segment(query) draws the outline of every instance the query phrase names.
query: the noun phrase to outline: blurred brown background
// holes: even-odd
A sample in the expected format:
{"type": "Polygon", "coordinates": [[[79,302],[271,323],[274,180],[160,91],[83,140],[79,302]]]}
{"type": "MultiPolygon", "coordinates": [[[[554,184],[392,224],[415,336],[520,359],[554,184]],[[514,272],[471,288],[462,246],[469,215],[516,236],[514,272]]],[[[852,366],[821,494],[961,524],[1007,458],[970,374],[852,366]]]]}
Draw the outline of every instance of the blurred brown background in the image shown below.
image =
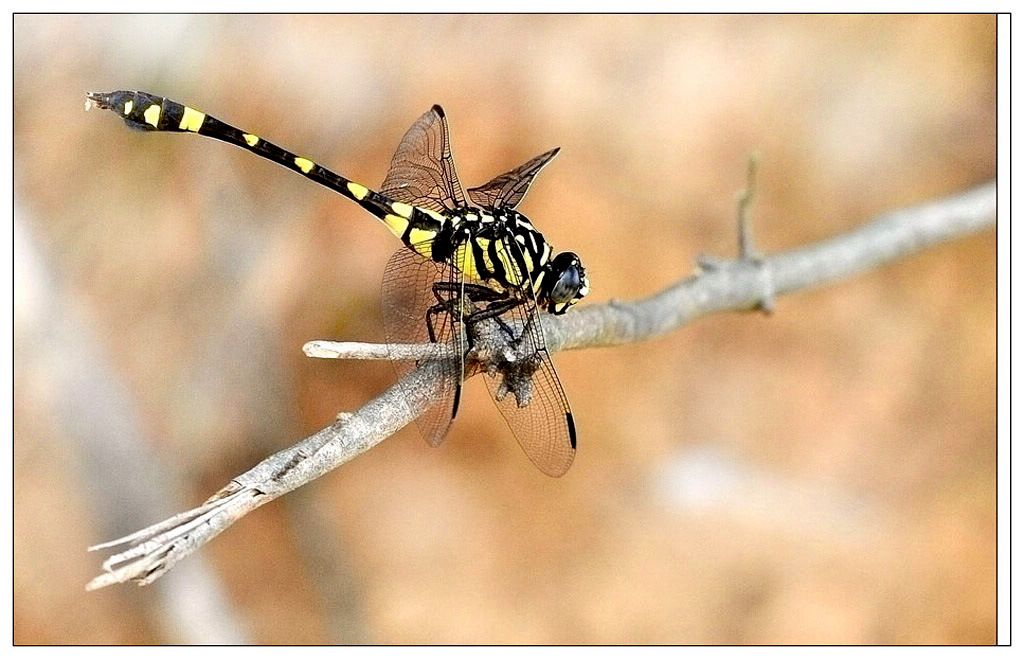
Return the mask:
{"type": "Polygon", "coordinates": [[[239,149],[190,136],[131,133],[113,114],[82,111],[86,90],[143,89],[188,103],[372,186],[379,184],[403,131],[434,102],[448,111],[461,178],[472,186],[555,145],[564,148],[521,206],[557,248],[578,251],[589,268],[592,304],[647,295],[692,272],[698,252],[733,255],[735,202],[749,149],[763,152],[754,236],[763,251],[790,248],[841,233],[884,211],[967,188],[995,177],[995,21],[994,17],[432,16],[21,16],[15,16],[15,643],[308,642],[437,643],[989,643],[995,641],[995,232],[942,246],[857,278],[780,299],[774,316],[724,313],[642,345],[555,355],[579,428],[581,452],[565,478],[550,480],[531,466],[476,383],[446,444],[432,451],[411,427],[321,480],[253,513],[151,587],[83,591],[105,557],[84,549],[195,505],[253,464],[359,406],[392,382],[388,364],[307,360],[299,347],[311,338],[381,340],[378,281],[396,240],[354,204],[239,149]]]}

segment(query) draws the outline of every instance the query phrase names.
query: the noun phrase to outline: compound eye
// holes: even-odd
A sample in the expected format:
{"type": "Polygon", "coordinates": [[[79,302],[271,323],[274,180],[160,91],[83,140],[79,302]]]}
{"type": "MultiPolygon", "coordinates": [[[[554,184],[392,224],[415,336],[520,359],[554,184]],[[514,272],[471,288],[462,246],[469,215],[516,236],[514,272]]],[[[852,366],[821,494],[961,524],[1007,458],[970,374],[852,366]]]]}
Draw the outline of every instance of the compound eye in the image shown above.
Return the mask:
{"type": "Polygon", "coordinates": [[[559,276],[551,292],[551,299],[557,304],[564,304],[574,299],[579,290],[581,281],[579,269],[574,265],[565,269],[559,276]]]}

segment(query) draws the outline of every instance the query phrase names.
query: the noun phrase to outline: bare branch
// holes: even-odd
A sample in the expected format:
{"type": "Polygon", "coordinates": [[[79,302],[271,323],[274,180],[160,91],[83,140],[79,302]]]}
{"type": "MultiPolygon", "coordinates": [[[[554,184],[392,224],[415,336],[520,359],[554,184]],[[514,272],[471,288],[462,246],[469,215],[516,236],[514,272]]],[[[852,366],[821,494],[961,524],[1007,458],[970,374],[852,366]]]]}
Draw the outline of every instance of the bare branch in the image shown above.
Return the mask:
{"type": "MultiPolygon", "coordinates": [[[[852,231],[816,244],[763,257],[754,257],[749,235],[741,239],[741,256],[738,260],[708,262],[694,275],[650,297],[633,302],[615,302],[587,307],[560,317],[545,315],[543,321],[549,351],[624,344],[669,332],[697,318],[720,311],[756,309],[777,295],[807,288],[862,271],[941,242],[980,231],[995,224],[997,191],[993,182],[954,196],[894,212],[852,231]]],[[[268,458],[236,479],[202,506],[121,539],[91,548],[95,550],[128,543],[134,546],[104,562],[106,572],[89,583],[89,590],[132,579],[142,585],[151,582],[248,512],[320,476],[369,449],[414,419],[439,392],[444,372],[442,361],[425,361],[417,369],[352,414],[343,415],[329,427],[268,458]]],[[[387,347],[365,344],[313,342],[306,347],[318,356],[387,359],[387,347]]],[[[429,354],[437,346],[407,346],[420,359],[443,359],[448,354],[429,354]]],[[[745,210],[741,210],[741,228],[746,221],[745,210]]]]}
{"type": "Polygon", "coordinates": [[[699,317],[726,310],[749,310],[757,307],[767,294],[779,295],[816,286],[873,268],[881,264],[936,244],[974,233],[996,224],[996,188],[994,182],[949,197],[890,213],[849,232],[809,246],[765,256],[755,261],[743,259],[706,265],[700,272],[650,297],[627,303],[612,301],[605,305],[589,306],[561,317],[545,317],[544,328],[549,349],[558,350],[615,345],[639,341],[671,331],[699,317]]]}

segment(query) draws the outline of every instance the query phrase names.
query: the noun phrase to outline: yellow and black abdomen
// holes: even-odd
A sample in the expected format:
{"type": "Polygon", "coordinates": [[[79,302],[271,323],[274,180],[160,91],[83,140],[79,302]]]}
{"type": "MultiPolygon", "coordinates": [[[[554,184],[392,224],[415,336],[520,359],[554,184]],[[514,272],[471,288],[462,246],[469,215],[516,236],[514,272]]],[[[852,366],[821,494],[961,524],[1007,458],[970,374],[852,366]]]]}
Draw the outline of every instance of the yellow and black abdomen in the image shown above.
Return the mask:
{"type": "Polygon", "coordinates": [[[189,131],[198,133],[206,118],[204,114],[168,99],[141,92],[116,91],[108,94],[96,93],[89,93],[89,100],[102,108],[111,110],[119,113],[129,127],[138,130],[163,131],[189,131]]]}
{"type": "Polygon", "coordinates": [[[388,217],[395,217],[396,209],[405,211],[400,219],[405,220],[413,215],[413,210],[406,204],[400,204],[377,192],[337,174],[309,159],[286,150],[252,133],[244,131],[193,108],[163,97],[139,91],[116,91],[108,93],[91,93],[87,95],[90,104],[119,114],[130,128],[145,131],[189,132],[219,140],[237,146],[290,169],[354,201],[377,217],[395,233],[394,221],[389,222],[388,217]]]}

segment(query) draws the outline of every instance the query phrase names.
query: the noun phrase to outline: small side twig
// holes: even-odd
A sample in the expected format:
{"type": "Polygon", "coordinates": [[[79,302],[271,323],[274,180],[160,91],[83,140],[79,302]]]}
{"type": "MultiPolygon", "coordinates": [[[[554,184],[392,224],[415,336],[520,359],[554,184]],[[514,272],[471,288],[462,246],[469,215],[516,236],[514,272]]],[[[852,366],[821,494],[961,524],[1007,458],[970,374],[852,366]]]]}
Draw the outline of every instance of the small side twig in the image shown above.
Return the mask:
{"type": "Polygon", "coordinates": [[[750,210],[756,191],[756,179],[760,157],[758,151],[753,151],[748,155],[746,187],[737,193],[737,214],[738,260],[734,262],[702,253],[697,256],[698,266],[703,270],[709,272],[723,268],[732,263],[751,265],[756,269],[761,277],[761,295],[752,307],[770,315],[774,308],[774,291],[770,270],[764,267],[764,258],[754,247],[750,210]]]}
{"type": "Polygon", "coordinates": [[[745,189],[738,193],[738,217],[739,259],[753,259],[758,257],[753,247],[753,242],[750,217],[750,210],[756,191],[756,178],[760,156],[757,151],[753,151],[748,155],[747,172],[747,181],[745,189]]]}
{"type": "Polygon", "coordinates": [[[738,214],[739,258],[758,267],[759,272],[762,277],[762,295],[757,305],[758,309],[769,315],[774,311],[774,293],[770,269],[764,267],[764,261],[762,255],[754,247],[752,224],[750,210],[756,191],[756,180],[760,158],[759,152],[753,151],[748,155],[747,172],[747,183],[745,189],[738,193],[738,214]]]}

